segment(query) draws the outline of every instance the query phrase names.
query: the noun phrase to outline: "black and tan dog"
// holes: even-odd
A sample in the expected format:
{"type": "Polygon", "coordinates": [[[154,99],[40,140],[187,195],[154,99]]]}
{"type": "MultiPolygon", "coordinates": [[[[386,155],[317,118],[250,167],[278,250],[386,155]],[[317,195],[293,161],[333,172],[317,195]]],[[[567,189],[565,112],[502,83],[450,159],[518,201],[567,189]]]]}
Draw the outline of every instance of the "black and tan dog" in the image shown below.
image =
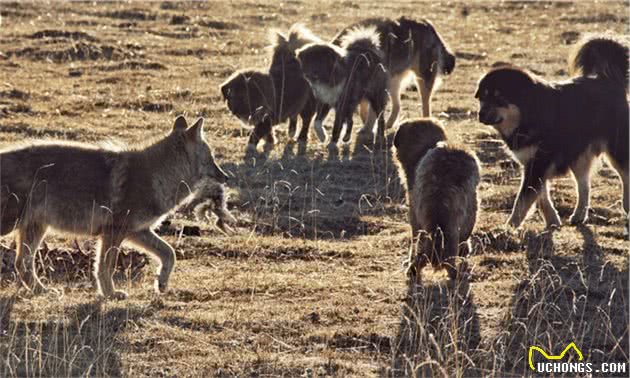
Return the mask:
{"type": "Polygon", "coordinates": [[[289,119],[289,135],[292,139],[295,135],[298,115],[302,118],[302,127],[297,140],[303,143],[307,141],[310,123],[315,113],[316,102],[309,84],[305,79],[295,53],[297,49],[307,44],[320,41],[310,31],[301,25],[297,24],[291,27],[287,37],[280,33],[275,33],[272,61],[268,73],[256,70],[243,70],[235,72],[221,85],[220,89],[229,109],[233,114],[244,122],[254,126],[249,142],[249,146],[255,149],[260,139],[265,138],[268,147],[272,147],[275,142],[272,127],[289,119]]]}
{"type": "MultiPolygon", "coordinates": [[[[347,143],[350,139],[353,125],[352,116],[359,103],[363,100],[367,100],[378,116],[379,130],[378,136],[383,136],[385,126],[384,111],[388,99],[387,88],[389,77],[383,63],[383,56],[380,47],[380,37],[374,28],[357,28],[347,33],[341,43],[341,47],[325,43],[316,43],[308,45],[298,51],[297,55],[306,78],[310,84],[317,100],[323,104],[322,119],[331,107],[335,107],[336,115],[330,144],[333,148],[337,143],[344,124],[346,128],[343,140],[347,143]]],[[[315,127],[317,134],[321,141],[325,140],[326,134],[320,123],[316,123],[315,127]]]]}
{"type": "Polygon", "coordinates": [[[402,122],[394,138],[395,154],[402,180],[406,187],[409,207],[409,218],[412,234],[412,242],[410,250],[410,274],[419,274],[419,270],[429,262],[435,267],[445,267],[452,279],[456,274],[455,259],[458,255],[462,257],[468,254],[470,247],[468,241],[475,225],[478,206],[477,189],[480,179],[479,163],[474,154],[454,145],[449,144],[444,129],[432,118],[402,122]]]}
{"type": "Polygon", "coordinates": [[[496,67],[481,78],[475,97],[480,100],[479,121],[496,128],[515,157],[523,165],[523,176],[520,189],[509,220],[511,226],[518,227],[526,217],[533,204],[537,201],[548,226],[560,225],[561,221],[549,197],[548,180],[565,174],[571,169],[577,185],[578,201],[570,220],[574,224],[586,222],[588,214],[591,164],[599,154],[605,153],[623,181],[623,208],[628,214],[629,138],[629,115],[626,97],[627,88],[628,48],[612,38],[591,38],[579,44],[569,63],[570,71],[577,74],[571,80],[553,83],[545,81],[522,69],[505,65],[496,67]]]}
{"type": "MultiPolygon", "coordinates": [[[[453,53],[430,21],[425,19],[415,20],[409,19],[403,16],[395,20],[386,18],[371,18],[352,25],[341,31],[334,39],[332,43],[339,46],[347,34],[358,27],[367,28],[374,27],[380,38],[380,48],[383,53],[383,62],[389,74],[388,89],[392,102],[392,111],[387,120],[386,127],[391,128],[397,119],[400,111],[400,98],[405,80],[411,73],[415,76],[416,84],[422,100],[422,114],[425,118],[431,115],[430,100],[440,76],[451,74],[454,70],[456,59],[453,53]]],[[[361,117],[368,126],[372,124],[375,116],[373,112],[368,116],[368,109],[366,101],[361,103],[361,117]]],[[[319,115],[315,122],[319,121],[319,115]]]]}

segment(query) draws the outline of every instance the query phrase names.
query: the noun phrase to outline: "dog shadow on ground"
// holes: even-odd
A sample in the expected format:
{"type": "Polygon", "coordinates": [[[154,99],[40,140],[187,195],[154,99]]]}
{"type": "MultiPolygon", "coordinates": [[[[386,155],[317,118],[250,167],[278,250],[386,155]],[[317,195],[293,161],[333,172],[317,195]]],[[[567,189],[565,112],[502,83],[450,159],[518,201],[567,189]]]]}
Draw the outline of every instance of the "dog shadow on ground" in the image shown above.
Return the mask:
{"type": "MultiPolygon", "coordinates": [[[[528,351],[531,346],[539,346],[551,355],[560,353],[569,343],[574,342],[583,354],[584,361],[597,365],[602,362],[627,362],[629,353],[628,336],[628,259],[620,269],[604,259],[604,253],[591,226],[578,226],[577,230],[582,235],[583,245],[571,252],[569,256],[556,254],[552,232],[547,231],[537,235],[529,235],[527,242],[527,253],[529,276],[516,285],[512,298],[511,308],[503,327],[504,331],[494,343],[498,357],[494,363],[506,374],[525,375],[533,373],[529,366],[528,351]]],[[[533,353],[532,362],[547,362],[541,354],[533,353]]],[[[562,362],[576,361],[576,355],[570,353],[562,362]]]]}
{"type": "Polygon", "coordinates": [[[365,216],[380,216],[396,210],[389,204],[402,202],[404,194],[389,148],[376,151],[358,145],[351,149],[341,145],[339,158],[327,158],[328,151],[323,147],[305,153],[299,143],[288,143],[283,146],[279,142],[274,151],[246,151],[243,161],[222,163],[222,167],[231,177],[229,186],[238,189],[235,211],[245,215],[249,227],[262,234],[277,234],[313,238],[350,238],[385,227],[373,217],[368,221],[365,216]]]}
{"type": "Polygon", "coordinates": [[[7,358],[0,368],[0,376],[80,376],[84,375],[109,376],[122,376],[121,360],[117,352],[119,345],[118,336],[130,322],[136,321],[145,314],[145,310],[131,306],[120,308],[105,308],[103,301],[97,301],[64,307],[58,314],[49,314],[45,320],[20,319],[14,314],[16,303],[21,299],[16,295],[0,297],[0,355],[7,358]]]}
{"type": "Polygon", "coordinates": [[[463,267],[464,274],[459,279],[437,282],[423,282],[419,283],[409,280],[407,297],[402,305],[401,323],[392,350],[392,366],[388,376],[425,376],[448,375],[446,371],[457,371],[459,376],[469,375],[470,357],[478,347],[480,340],[479,317],[470,287],[468,266],[463,267]]]}

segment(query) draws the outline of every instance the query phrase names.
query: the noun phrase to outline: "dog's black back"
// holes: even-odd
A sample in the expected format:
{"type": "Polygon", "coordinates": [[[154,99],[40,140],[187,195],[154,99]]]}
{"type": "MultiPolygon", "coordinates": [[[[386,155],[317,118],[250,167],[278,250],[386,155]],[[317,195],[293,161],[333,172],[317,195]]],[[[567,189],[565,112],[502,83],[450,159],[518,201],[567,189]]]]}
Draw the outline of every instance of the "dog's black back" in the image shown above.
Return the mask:
{"type": "Polygon", "coordinates": [[[450,74],[453,70],[455,65],[455,56],[441,37],[430,21],[425,19],[413,20],[402,16],[396,20],[379,17],[377,18],[369,18],[349,26],[337,34],[333,40],[334,44],[341,45],[343,39],[350,31],[359,27],[364,28],[375,28],[380,37],[380,48],[383,53],[383,61],[391,76],[398,75],[409,69],[416,63],[414,59],[421,57],[419,70],[425,73],[427,78],[434,62],[439,64],[437,57],[438,52],[444,56],[442,71],[446,74],[450,74]]]}
{"type": "Polygon", "coordinates": [[[560,83],[548,83],[518,68],[502,66],[490,71],[479,84],[479,92],[487,91],[492,94],[496,89],[509,103],[515,104],[520,109],[521,117],[520,125],[512,135],[504,136],[506,142],[511,149],[515,151],[531,145],[539,145],[539,158],[546,158],[555,165],[555,170],[559,173],[565,173],[569,167],[588,147],[597,142],[603,142],[611,155],[621,163],[628,164],[628,106],[623,83],[603,77],[580,77],[560,83]]]}

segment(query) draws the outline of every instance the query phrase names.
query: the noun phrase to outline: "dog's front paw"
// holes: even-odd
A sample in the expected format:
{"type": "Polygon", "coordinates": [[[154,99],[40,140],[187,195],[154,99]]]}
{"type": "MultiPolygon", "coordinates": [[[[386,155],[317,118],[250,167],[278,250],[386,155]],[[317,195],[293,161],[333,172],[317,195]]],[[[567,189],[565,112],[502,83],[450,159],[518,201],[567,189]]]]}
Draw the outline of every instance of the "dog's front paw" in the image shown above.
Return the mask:
{"type": "Polygon", "coordinates": [[[516,229],[517,228],[521,225],[522,221],[519,217],[512,215],[509,219],[507,223],[509,227],[516,229]]]}
{"type": "Polygon", "coordinates": [[[165,280],[160,280],[159,278],[155,280],[154,288],[156,293],[157,294],[161,294],[165,293],[168,289],[168,282],[165,280]]]}
{"type": "Polygon", "coordinates": [[[559,228],[562,226],[562,222],[559,216],[556,213],[556,216],[546,222],[546,228],[549,229],[554,229],[559,228]]]}

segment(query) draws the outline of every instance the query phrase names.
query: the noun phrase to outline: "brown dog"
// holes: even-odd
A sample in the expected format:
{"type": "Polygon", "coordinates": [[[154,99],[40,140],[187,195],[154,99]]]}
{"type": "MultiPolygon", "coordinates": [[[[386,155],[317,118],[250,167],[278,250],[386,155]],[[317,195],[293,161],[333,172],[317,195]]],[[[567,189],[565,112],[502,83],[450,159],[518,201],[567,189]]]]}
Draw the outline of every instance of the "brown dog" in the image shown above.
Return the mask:
{"type": "Polygon", "coordinates": [[[288,36],[275,32],[272,61],[268,72],[253,70],[243,70],[235,72],[221,85],[220,89],[230,111],[243,122],[254,126],[249,142],[249,147],[255,149],[260,139],[265,138],[268,147],[273,147],[275,140],[272,129],[274,125],[290,120],[289,131],[290,137],[294,138],[298,114],[302,119],[302,126],[298,139],[302,144],[307,141],[310,123],[315,112],[316,103],[311,89],[304,77],[294,51],[306,44],[320,41],[307,29],[297,23],[290,28],[288,36]]]}
{"type": "Polygon", "coordinates": [[[475,225],[478,206],[477,189],[480,179],[480,170],[478,160],[473,153],[447,143],[447,137],[442,127],[434,119],[426,118],[401,123],[394,139],[394,145],[401,178],[406,187],[409,207],[409,220],[412,232],[412,246],[410,250],[410,272],[417,274],[428,261],[435,267],[445,267],[452,279],[456,276],[455,261],[456,256],[467,256],[469,249],[468,240],[475,225]]]}
{"type": "MultiPolygon", "coordinates": [[[[431,115],[430,100],[440,76],[449,75],[454,71],[456,59],[453,53],[430,21],[425,19],[415,20],[409,19],[403,16],[395,20],[386,18],[370,18],[349,26],[336,35],[332,43],[340,46],[347,34],[358,27],[368,28],[374,27],[380,38],[380,48],[383,53],[383,62],[389,74],[388,87],[389,94],[392,101],[392,111],[385,126],[389,129],[396,122],[400,109],[400,97],[405,79],[411,74],[415,75],[416,84],[422,100],[422,115],[427,118],[431,115]]],[[[361,118],[369,125],[373,124],[374,115],[372,110],[369,121],[366,103],[361,103],[361,118]]],[[[320,117],[316,117],[316,125],[320,117]]]]}
{"type": "Polygon", "coordinates": [[[629,168],[629,119],[627,97],[628,48],[614,39],[600,38],[587,40],[579,45],[569,62],[570,71],[576,75],[572,80],[554,83],[550,83],[522,69],[513,66],[499,65],[483,76],[479,83],[475,96],[480,102],[479,119],[481,123],[492,126],[498,131],[518,162],[523,165],[523,177],[521,187],[508,222],[513,227],[520,226],[534,203],[538,203],[548,227],[561,225],[561,221],[549,197],[548,181],[572,170],[577,186],[578,200],[570,221],[574,224],[584,223],[588,217],[591,165],[598,155],[605,153],[622,179],[623,185],[623,208],[628,214],[629,168]]]}

